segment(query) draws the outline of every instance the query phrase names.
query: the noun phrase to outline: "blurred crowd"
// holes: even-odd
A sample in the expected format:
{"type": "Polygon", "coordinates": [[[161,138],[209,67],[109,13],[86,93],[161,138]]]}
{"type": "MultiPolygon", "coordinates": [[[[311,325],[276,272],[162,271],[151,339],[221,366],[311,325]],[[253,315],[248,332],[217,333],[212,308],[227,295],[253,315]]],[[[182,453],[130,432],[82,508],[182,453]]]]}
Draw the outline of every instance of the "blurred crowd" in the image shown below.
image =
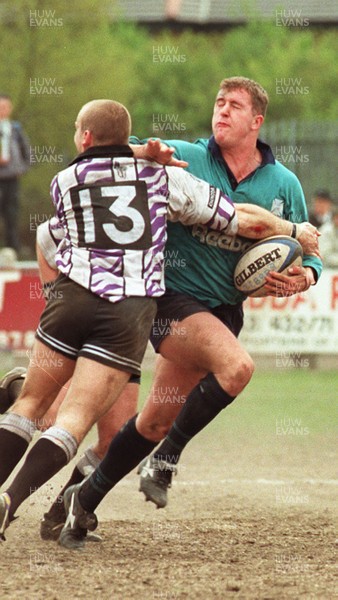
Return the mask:
{"type": "Polygon", "coordinates": [[[317,227],[321,234],[319,241],[321,254],[324,266],[334,268],[338,267],[338,203],[332,197],[328,190],[317,190],[313,196],[309,213],[309,220],[313,225],[317,227]]]}

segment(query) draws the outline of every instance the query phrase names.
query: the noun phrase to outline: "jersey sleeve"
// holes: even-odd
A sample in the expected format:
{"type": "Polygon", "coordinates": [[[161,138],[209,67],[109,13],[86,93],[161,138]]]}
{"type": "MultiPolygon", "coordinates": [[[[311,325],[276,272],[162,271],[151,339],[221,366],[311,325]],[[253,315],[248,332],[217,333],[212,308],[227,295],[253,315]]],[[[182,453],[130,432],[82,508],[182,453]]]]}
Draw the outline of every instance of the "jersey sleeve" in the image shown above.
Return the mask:
{"type": "Polygon", "coordinates": [[[215,230],[226,230],[228,234],[235,235],[238,230],[238,221],[234,205],[231,199],[229,198],[218,189],[186,172],[180,168],[174,167],[167,167],[168,183],[169,194],[168,199],[168,219],[171,221],[179,221],[186,225],[192,225],[196,223],[204,224],[215,230]]]}
{"type": "Polygon", "coordinates": [[[52,218],[38,226],[36,240],[40,248],[42,253],[48,264],[53,269],[58,269],[55,261],[55,257],[59,243],[64,237],[64,230],[56,217],[52,217],[52,218]]]}

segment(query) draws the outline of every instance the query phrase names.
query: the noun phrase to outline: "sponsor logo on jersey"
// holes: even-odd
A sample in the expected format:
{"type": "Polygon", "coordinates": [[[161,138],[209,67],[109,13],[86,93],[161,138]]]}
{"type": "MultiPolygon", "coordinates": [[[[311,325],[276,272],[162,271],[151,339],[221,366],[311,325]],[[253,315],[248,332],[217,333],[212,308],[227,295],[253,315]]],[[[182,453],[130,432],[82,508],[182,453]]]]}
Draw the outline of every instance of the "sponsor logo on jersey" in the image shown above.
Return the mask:
{"type": "Polygon", "coordinates": [[[216,189],[212,187],[210,187],[209,197],[208,206],[208,207],[212,209],[214,205],[216,197],[216,189]]]}
{"type": "Polygon", "coordinates": [[[211,246],[217,247],[224,250],[228,250],[234,252],[244,252],[252,243],[252,241],[236,236],[227,235],[225,232],[211,230],[205,225],[199,224],[192,227],[192,236],[197,239],[202,243],[211,246]]]}
{"type": "Polygon", "coordinates": [[[271,213],[276,216],[282,218],[283,218],[284,210],[284,200],[277,198],[275,198],[272,203],[271,209],[271,213]]]}

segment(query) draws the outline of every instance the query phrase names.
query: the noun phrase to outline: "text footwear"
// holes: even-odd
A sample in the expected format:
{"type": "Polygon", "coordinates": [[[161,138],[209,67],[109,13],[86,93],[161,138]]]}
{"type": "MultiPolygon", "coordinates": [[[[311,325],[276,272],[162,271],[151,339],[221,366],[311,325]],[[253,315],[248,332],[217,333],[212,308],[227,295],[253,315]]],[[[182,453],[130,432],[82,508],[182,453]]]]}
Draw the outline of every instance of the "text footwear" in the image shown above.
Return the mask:
{"type": "Polygon", "coordinates": [[[66,548],[74,550],[79,550],[84,547],[88,530],[92,531],[96,529],[98,523],[96,515],[88,512],[83,509],[79,500],[79,493],[82,484],[77,484],[69,487],[64,494],[64,503],[67,515],[66,521],[59,537],[59,544],[66,548]]]}
{"type": "Polygon", "coordinates": [[[171,487],[172,475],[177,474],[177,470],[175,466],[165,461],[150,456],[145,463],[140,465],[140,484],[139,491],[143,492],[146,498],[146,501],[150,501],[156,504],[157,508],[164,508],[167,504],[167,490],[171,487]]]}

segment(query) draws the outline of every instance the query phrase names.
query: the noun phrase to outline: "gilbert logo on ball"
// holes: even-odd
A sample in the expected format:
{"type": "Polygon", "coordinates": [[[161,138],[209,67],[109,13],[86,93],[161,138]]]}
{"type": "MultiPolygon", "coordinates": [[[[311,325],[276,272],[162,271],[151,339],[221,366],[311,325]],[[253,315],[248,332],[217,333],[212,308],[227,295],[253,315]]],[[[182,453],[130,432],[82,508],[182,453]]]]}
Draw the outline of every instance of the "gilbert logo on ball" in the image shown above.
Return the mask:
{"type": "Polygon", "coordinates": [[[298,241],[291,237],[287,236],[272,236],[251,245],[241,256],[236,266],[234,274],[234,279],[235,287],[240,291],[250,296],[262,296],[266,295],[266,291],[264,287],[265,279],[270,271],[275,271],[283,274],[291,266],[297,265],[301,266],[303,253],[302,248],[298,241]]]}

